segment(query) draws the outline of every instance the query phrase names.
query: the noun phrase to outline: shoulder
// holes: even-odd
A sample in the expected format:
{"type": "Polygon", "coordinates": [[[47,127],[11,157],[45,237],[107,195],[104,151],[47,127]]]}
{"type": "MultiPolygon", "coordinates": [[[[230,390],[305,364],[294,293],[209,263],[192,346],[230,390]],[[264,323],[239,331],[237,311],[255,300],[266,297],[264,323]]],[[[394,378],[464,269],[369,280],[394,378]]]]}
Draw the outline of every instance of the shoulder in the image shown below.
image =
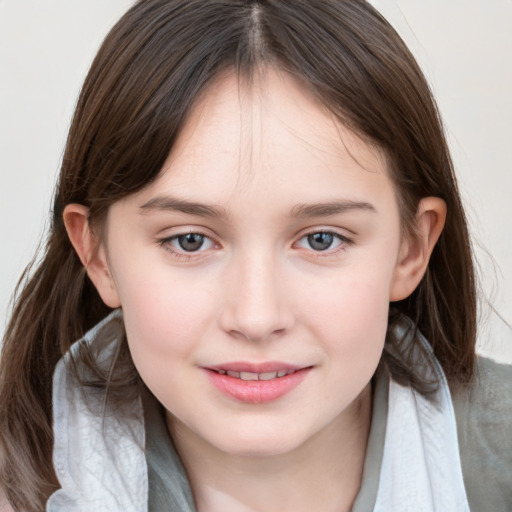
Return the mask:
{"type": "Polygon", "coordinates": [[[499,363],[484,357],[479,357],[477,361],[475,377],[472,383],[465,387],[456,386],[452,387],[452,398],[458,423],[462,430],[485,428],[482,432],[483,435],[490,435],[504,442],[512,442],[511,430],[512,422],[512,365],[499,363]]]}
{"type": "Polygon", "coordinates": [[[452,396],[456,418],[462,467],[468,497],[472,510],[485,510],[491,512],[512,510],[512,365],[502,364],[483,357],[479,357],[474,382],[465,388],[452,386],[452,396]]]}

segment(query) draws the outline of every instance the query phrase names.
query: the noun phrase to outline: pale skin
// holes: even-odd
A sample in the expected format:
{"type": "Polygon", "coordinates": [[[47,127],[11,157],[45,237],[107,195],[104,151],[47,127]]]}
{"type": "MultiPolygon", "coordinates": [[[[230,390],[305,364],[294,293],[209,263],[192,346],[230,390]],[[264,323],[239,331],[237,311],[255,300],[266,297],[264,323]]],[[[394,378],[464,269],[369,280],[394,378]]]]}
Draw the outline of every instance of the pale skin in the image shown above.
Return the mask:
{"type": "Polygon", "coordinates": [[[399,208],[384,156],[337,122],[303,85],[286,73],[272,68],[263,69],[249,88],[230,73],[218,78],[196,105],[155,183],[111,206],[100,238],[87,223],[87,208],[73,203],[65,208],[64,219],[71,242],[106,305],[122,308],[132,358],[143,380],[167,411],[167,426],[188,472],[198,512],[349,511],[360,487],[371,417],[371,379],[383,351],[389,303],[409,296],[421,280],[446,218],[446,206],[440,198],[424,197],[418,205],[416,237],[407,237],[401,232],[399,208]],[[208,379],[206,369],[236,361],[260,364],[277,360],[306,370],[300,384],[280,398],[263,403],[247,403],[221,393],[208,379]]]}

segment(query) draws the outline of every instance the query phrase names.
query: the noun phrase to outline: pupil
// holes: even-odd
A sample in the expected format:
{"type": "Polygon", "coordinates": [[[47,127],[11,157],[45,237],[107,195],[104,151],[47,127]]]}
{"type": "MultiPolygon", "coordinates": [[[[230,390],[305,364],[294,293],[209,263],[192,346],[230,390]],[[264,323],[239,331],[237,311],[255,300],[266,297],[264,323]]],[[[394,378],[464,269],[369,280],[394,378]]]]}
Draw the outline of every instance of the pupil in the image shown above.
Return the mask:
{"type": "Polygon", "coordinates": [[[323,251],[328,249],[332,245],[333,239],[333,235],[329,233],[318,232],[320,233],[315,233],[308,236],[308,242],[312,248],[318,251],[323,251]]]}
{"type": "Polygon", "coordinates": [[[202,247],[204,240],[204,236],[200,234],[196,233],[189,233],[178,238],[178,241],[181,248],[186,251],[196,251],[202,247]]]}

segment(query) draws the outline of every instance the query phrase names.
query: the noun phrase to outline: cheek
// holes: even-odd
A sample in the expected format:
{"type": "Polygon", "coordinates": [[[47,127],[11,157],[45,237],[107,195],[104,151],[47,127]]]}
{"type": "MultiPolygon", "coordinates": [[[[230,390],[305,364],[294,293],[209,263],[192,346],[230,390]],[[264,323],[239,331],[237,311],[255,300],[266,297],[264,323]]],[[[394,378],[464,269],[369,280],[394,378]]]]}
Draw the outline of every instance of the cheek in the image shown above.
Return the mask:
{"type": "Polygon", "coordinates": [[[343,322],[342,326],[347,330],[353,330],[358,333],[365,332],[371,337],[372,333],[376,331],[382,331],[382,327],[387,325],[388,312],[389,306],[389,282],[387,278],[384,282],[379,282],[368,277],[367,280],[361,277],[358,279],[353,279],[344,284],[343,290],[339,294],[337,303],[339,307],[338,315],[343,318],[343,322]]]}
{"type": "Polygon", "coordinates": [[[315,331],[315,338],[323,341],[330,353],[335,354],[334,361],[345,366],[345,370],[353,375],[364,369],[372,374],[381,356],[387,330],[389,306],[389,292],[392,275],[392,265],[378,268],[363,264],[340,270],[337,276],[328,283],[316,282],[311,284],[316,288],[308,294],[307,303],[310,328],[315,331]]]}
{"type": "Polygon", "coordinates": [[[347,287],[346,291],[337,293],[331,302],[322,309],[322,324],[329,326],[330,334],[329,338],[333,344],[334,350],[346,360],[356,365],[369,359],[375,360],[379,358],[382,350],[387,328],[389,304],[386,290],[376,290],[375,286],[367,283],[353,282],[347,287]]]}
{"type": "Polygon", "coordinates": [[[192,358],[194,351],[209,330],[215,318],[215,303],[210,284],[202,282],[202,286],[197,286],[197,282],[177,272],[171,272],[166,265],[149,265],[145,263],[137,264],[137,259],[131,258],[128,265],[124,265],[122,261],[117,262],[116,282],[121,302],[128,341],[133,359],[143,379],[150,373],[158,372],[160,368],[163,372],[175,363],[192,358]],[[162,361],[166,361],[166,365],[161,365],[162,361]]]}

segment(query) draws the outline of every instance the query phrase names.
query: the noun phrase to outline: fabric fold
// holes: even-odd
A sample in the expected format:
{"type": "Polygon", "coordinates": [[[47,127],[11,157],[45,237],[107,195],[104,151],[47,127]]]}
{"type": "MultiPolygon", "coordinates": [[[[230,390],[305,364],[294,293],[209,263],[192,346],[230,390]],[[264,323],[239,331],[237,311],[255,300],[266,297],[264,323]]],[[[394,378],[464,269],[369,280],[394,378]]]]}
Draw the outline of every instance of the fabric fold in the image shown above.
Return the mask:
{"type": "MultiPolygon", "coordinates": [[[[61,488],[52,495],[47,503],[46,512],[144,512],[147,508],[147,469],[144,450],[145,439],[141,398],[122,404],[114,410],[109,410],[105,396],[93,389],[84,388],[78,381],[72,367],[71,356],[76,357],[84,344],[100,359],[99,363],[108,368],[115,353],[119,340],[123,335],[121,311],[115,311],[72,346],[69,353],[59,362],[54,373],[53,392],[54,440],[53,462],[61,488]]],[[[95,376],[82,373],[79,377],[86,378],[95,376]]]]}
{"type": "Polygon", "coordinates": [[[408,386],[401,385],[390,379],[389,383],[388,414],[383,457],[378,490],[374,512],[470,512],[464,484],[458,444],[456,421],[449,388],[443,370],[433,355],[430,345],[424,337],[417,331],[415,340],[412,339],[414,327],[409,319],[404,318],[393,328],[399,330],[396,334],[400,337],[406,336],[405,343],[414,343],[416,347],[420,344],[431,359],[432,365],[424,365],[423,352],[416,351],[416,366],[429,379],[435,378],[439,384],[434,396],[426,397],[408,386]],[[430,368],[434,369],[436,375],[429,375],[430,368]]]}

